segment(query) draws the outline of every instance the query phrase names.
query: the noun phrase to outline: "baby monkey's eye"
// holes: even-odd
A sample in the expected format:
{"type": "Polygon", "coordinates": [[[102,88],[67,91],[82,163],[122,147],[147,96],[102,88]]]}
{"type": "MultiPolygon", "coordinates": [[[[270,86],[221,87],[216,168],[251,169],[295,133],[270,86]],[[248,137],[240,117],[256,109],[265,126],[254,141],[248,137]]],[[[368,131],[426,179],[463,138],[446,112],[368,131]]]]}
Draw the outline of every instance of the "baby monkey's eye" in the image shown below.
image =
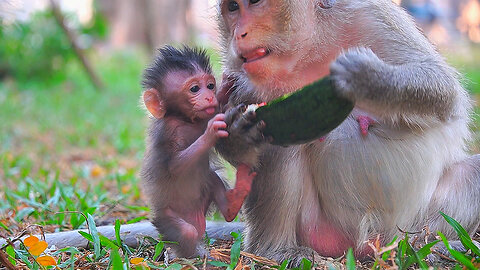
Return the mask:
{"type": "Polygon", "coordinates": [[[262,0],[250,0],[250,3],[253,4],[260,2],[262,0]]]}
{"type": "Polygon", "coordinates": [[[199,91],[200,89],[201,88],[197,85],[196,85],[192,87],[191,86],[190,91],[193,93],[195,93],[199,91]]]}
{"type": "Polygon", "coordinates": [[[213,90],[215,88],[215,84],[211,83],[207,85],[207,88],[211,90],[213,90]]]}
{"type": "MultiPolygon", "coordinates": [[[[229,1],[228,4],[228,11],[232,12],[238,10],[239,8],[239,6],[237,2],[235,1],[229,1]]],[[[253,1],[255,0],[251,0],[253,1]]]]}

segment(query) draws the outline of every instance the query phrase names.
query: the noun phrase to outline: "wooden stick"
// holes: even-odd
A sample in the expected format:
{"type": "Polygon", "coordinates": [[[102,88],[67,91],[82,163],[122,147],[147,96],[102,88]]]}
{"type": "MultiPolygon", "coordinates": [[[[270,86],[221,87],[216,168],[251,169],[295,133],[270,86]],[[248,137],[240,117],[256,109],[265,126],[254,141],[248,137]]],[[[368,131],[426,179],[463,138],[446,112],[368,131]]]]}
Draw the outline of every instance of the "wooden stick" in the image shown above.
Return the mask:
{"type": "MultiPolygon", "coordinates": [[[[141,222],[132,224],[122,225],[120,229],[121,240],[127,245],[134,248],[137,247],[142,237],[147,236],[158,239],[159,234],[154,226],[149,222],[141,222]]],[[[81,231],[88,232],[85,228],[84,230],[78,230],[54,233],[49,234],[45,234],[45,240],[48,244],[49,247],[55,246],[58,249],[69,247],[86,248],[89,242],[77,232],[81,231]]],[[[223,239],[221,240],[231,239],[230,232],[243,231],[244,224],[239,222],[234,222],[230,223],[222,222],[207,221],[206,234],[213,239],[223,239]]],[[[116,239],[114,226],[101,226],[96,228],[100,234],[112,240],[116,239]]],[[[0,239],[0,247],[3,247],[7,243],[5,239],[0,239]]],[[[25,237],[29,235],[22,237],[22,242],[25,237]]],[[[18,248],[18,241],[15,246],[18,248]]],[[[41,237],[39,234],[37,237],[41,237]]]]}
{"type": "Polygon", "coordinates": [[[9,270],[16,270],[17,268],[12,264],[8,258],[8,256],[4,251],[0,249],[0,265],[6,266],[5,267],[9,270]]]}
{"type": "Polygon", "coordinates": [[[57,22],[63,30],[66,35],[67,36],[76,55],[78,57],[87,73],[90,79],[96,88],[98,90],[102,89],[103,85],[101,81],[94,71],[83,51],[78,45],[74,34],[67,26],[63,15],[58,5],[55,0],[50,0],[51,8],[54,16],[57,22]]]}

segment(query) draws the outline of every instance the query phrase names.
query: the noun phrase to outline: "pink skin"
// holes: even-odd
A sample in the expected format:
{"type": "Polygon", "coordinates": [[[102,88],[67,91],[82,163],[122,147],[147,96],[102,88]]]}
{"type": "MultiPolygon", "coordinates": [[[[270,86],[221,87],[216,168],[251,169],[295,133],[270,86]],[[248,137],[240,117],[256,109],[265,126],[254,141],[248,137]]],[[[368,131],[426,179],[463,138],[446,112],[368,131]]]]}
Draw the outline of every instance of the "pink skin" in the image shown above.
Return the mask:
{"type": "Polygon", "coordinates": [[[253,179],[256,175],[247,165],[242,164],[237,167],[236,180],[235,187],[232,189],[227,191],[225,195],[227,202],[226,208],[222,212],[227,222],[231,221],[235,218],[239,211],[245,199],[250,192],[253,179]]]}
{"type": "Polygon", "coordinates": [[[361,115],[357,117],[357,122],[359,123],[361,135],[365,137],[368,135],[368,131],[370,127],[376,124],[377,122],[371,118],[367,116],[365,116],[361,115]]]}
{"type": "Polygon", "coordinates": [[[354,254],[356,258],[361,259],[373,255],[373,250],[367,245],[366,245],[360,249],[355,249],[355,243],[342,231],[338,230],[338,226],[329,223],[326,219],[322,218],[320,222],[312,222],[308,225],[304,227],[304,238],[307,242],[307,245],[323,256],[332,257],[336,258],[344,255],[346,250],[350,248],[354,248],[354,254]]]}

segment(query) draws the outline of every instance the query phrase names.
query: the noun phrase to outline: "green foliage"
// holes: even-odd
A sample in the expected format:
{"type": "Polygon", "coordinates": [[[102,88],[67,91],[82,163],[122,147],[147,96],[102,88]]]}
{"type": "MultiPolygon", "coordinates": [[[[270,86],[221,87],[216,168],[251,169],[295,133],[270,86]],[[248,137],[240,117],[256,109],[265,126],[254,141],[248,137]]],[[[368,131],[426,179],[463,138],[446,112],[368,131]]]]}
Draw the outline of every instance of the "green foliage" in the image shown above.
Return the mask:
{"type": "MultiPolygon", "coordinates": [[[[28,21],[16,21],[10,24],[5,24],[0,20],[0,79],[7,75],[21,82],[27,82],[28,85],[34,82],[41,83],[47,86],[54,85],[60,83],[66,79],[68,75],[66,67],[73,61],[78,61],[71,46],[70,42],[63,30],[56,21],[51,11],[36,12],[28,21]]],[[[93,38],[97,40],[105,37],[108,31],[107,27],[107,23],[103,15],[98,12],[94,12],[93,19],[89,25],[83,26],[76,21],[76,17],[67,14],[65,17],[68,22],[69,27],[75,26],[73,30],[77,35],[77,42],[83,49],[87,49],[91,47],[93,43],[93,38]]]]}
{"type": "Polygon", "coordinates": [[[480,250],[470,237],[465,229],[454,219],[442,212],[439,212],[444,218],[452,227],[456,232],[462,244],[467,251],[468,252],[463,253],[455,250],[451,248],[449,243],[445,236],[441,232],[437,232],[441,238],[445,246],[448,250],[452,256],[454,258],[465,267],[469,269],[478,269],[480,266],[480,250]]]}
{"type": "Polygon", "coordinates": [[[352,248],[349,248],[346,257],[346,269],[349,270],[355,270],[356,268],[356,263],[352,248]]]}
{"type": "Polygon", "coordinates": [[[2,59],[0,66],[0,70],[21,81],[39,80],[47,77],[51,82],[60,82],[66,78],[64,67],[74,56],[67,38],[60,27],[57,24],[51,12],[40,12],[35,14],[31,20],[26,22],[17,22],[7,25],[3,25],[3,30],[0,34],[0,59],[2,59]]]}
{"type": "Polygon", "coordinates": [[[227,270],[234,270],[237,265],[239,261],[240,255],[241,250],[242,236],[240,232],[232,232],[231,234],[234,238],[234,243],[231,248],[231,259],[230,264],[227,268],[227,270]]]}

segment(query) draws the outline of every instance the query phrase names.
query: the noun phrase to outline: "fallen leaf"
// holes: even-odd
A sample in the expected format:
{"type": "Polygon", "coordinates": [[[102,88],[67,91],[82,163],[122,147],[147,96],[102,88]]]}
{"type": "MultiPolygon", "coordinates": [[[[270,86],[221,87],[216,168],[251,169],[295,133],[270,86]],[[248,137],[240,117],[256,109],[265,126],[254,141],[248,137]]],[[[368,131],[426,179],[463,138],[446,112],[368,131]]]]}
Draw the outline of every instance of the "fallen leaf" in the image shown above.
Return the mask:
{"type": "Polygon", "coordinates": [[[143,262],[144,260],[144,258],[136,257],[135,258],[131,258],[130,261],[131,264],[139,264],[143,262]]]}
{"type": "Polygon", "coordinates": [[[29,248],[29,252],[33,255],[35,256],[39,256],[43,251],[45,251],[48,246],[47,242],[43,241],[40,241],[36,243],[29,248]]]}
{"type": "Polygon", "coordinates": [[[45,266],[50,266],[57,265],[56,261],[53,257],[46,255],[45,256],[41,256],[36,259],[36,260],[40,265],[45,266]]]}
{"type": "Polygon", "coordinates": [[[39,242],[39,240],[36,236],[32,235],[30,235],[30,236],[24,239],[23,241],[24,245],[30,248],[31,247],[35,244],[39,242]]]}
{"type": "Polygon", "coordinates": [[[101,176],[105,174],[105,169],[98,165],[94,165],[91,170],[90,173],[91,177],[97,177],[101,176]]]}
{"type": "Polygon", "coordinates": [[[126,194],[130,192],[131,188],[131,186],[129,185],[125,185],[121,187],[121,192],[124,194],[126,194]]]}

